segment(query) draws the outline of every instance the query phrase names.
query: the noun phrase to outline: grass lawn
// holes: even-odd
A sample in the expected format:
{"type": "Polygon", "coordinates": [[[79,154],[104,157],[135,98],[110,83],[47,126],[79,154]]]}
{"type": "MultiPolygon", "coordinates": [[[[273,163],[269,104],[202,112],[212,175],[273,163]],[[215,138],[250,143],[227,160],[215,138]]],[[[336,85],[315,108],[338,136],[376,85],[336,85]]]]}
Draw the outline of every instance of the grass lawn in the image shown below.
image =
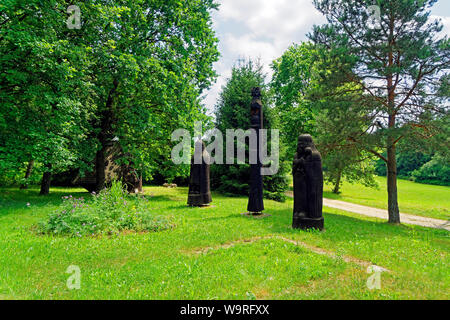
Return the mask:
{"type": "MultiPolygon", "coordinates": [[[[145,191],[151,202],[151,209],[155,214],[173,216],[178,226],[174,229],[157,233],[119,235],[110,237],[70,238],[36,235],[31,230],[33,225],[53,211],[60,202],[63,195],[90,196],[80,189],[52,189],[50,197],[39,197],[37,189],[22,191],[6,188],[0,189],[0,299],[411,299],[450,299],[450,241],[448,231],[423,228],[416,226],[391,226],[382,221],[328,208],[324,209],[326,232],[307,232],[291,229],[292,215],[292,199],[282,204],[265,200],[266,210],[272,217],[256,219],[239,215],[246,209],[246,198],[229,198],[213,194],[214,208],[186,208],[187,188],[170,189],[147,187],[145,191]],[[365,267],[345,260],[346,255],[389,269],[390,273],[381,273],[381,290],[368,290],[366,283],[369,276],[365,267]],[[69,275],[65,273],[69,265],[78,265],[81,270],[81,290],[70,290],[65,286],[69,275]],[[300,242],[335,253],[331,255],[322,255],[284,240],[279,237],[300,242]]],[[[425,205],[434,206],[445,201],[443,194],[438,192],[436,205],[431,200],[425,205]]]]}
{"type": "MultiPolygon", "coordinates": [[[[440,219],[450,219],[450,187],[421,184],[406,180],[398,180],[398,192],[400,212],[440,219]]],[[[341,189],[342,194],[336,195],[331,192],[333,188],[331,185],[326,185],[325,190],[324,197],[383,209],[387,209],[387,185],[385,177],[376,177],[380,189],[368,188],[358,184],[351,184],[345,181],[341,189]]]]}

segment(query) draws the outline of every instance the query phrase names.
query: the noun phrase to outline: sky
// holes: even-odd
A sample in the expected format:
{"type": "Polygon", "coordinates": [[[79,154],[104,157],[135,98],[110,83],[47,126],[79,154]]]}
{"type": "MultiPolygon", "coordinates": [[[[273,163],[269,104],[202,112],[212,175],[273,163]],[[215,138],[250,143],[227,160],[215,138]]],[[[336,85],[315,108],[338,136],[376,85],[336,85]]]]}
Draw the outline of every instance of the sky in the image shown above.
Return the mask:
{"type": "MultiPolygon", "coordinates": [[[[294,43],[298,43],[307,40],[307,35],[312,29],[313,25],[326,23],[325,17],[313,7],[312,0],[217,0],[220,4],[219,10],[213,13],[213,26],[219,39],[219,50],[221,54],[220,60],[213,65],[219,76],[216,82],[206,94],[204,102],[208,110],[208,114],[212,115],[217,99],[222,87],[231,75],[231,69],[238,59],[259,59],[264,66],[264,70],[270,80],[271,72],[270,65],[273,60],[280,57],[287,48],[294,43]]],[[[444,33],[450,36],[450,0],[438,0],[432,10],[432,16],[441,18],[444,25],[444,33]]]]}

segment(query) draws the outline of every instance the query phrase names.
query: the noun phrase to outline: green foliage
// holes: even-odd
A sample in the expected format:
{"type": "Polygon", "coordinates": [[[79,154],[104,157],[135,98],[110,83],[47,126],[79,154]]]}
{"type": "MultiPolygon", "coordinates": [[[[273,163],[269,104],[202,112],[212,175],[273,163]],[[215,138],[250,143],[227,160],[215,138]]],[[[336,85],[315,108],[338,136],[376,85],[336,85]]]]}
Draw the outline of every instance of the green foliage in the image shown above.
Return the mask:
{"type": "Polygon", "coordinates": [[[314,87],[315,83],[313,79],[317,74],[316,65],[314,61],[315,48],[310,42],[305,42],[299,45],[293,45],[286,50],[281,57],[275,60],[271,66],[274,72],[270,86],[274,96],[275,110],[277,114],[281,140],[286,149],[286,161],[291,162],[297,149],[297,141],[300,134],[307,133],[315,136],[315,122],[313,110],[313,106],[308,98],[308,93],[314,87]]]}
{"type": "Polygon", "coordinates": [[[1,5],[0,36],[0,172],[13,171],[18,172],[31,160],[45,164],[51,164],[54,171],[60,171],[74,165],[83,167],[83,161],[90,160],[95,150],[95,141],[84,141],[92,129],[90,123],[94,116],[95,107],[88,98],[92,88],[86,76],[86,69],[90,66],[86,48],[73,41],[69,41],[68,30],[64,24],[66,17],[66,1],[32,1],[9,1],[1,5]]]}
{"type": "Polygon", "coordinates": [[[87,201],[82,197],[76,198],[71,195],[62,197],[63,202],[58,208],[55,213],[50,214],[48,218],[40,223],[38,227],[39,232],[46,234],[59,235],[64,235],[74,237],[93,236],[101,234],[110,235],[125,231],[144,232],[153,232],[165,230],[174,227],[170,218],[152,215],[148,211],[149,200],[145,197],[135,196],[130,196],[125,189],[121,182],[114,181],[110,188],[102,190],[98,195],[92,193],[92,201],[87,201]]]}
{"type": "MultiPolygon", "coordinates": [[[[245,131],[250,128],[250,116],[251,90],[254,86],[263,88],[262,92],[263,110],[263,125],[264,129],[277,128],[273,125],[275,121],[274,110],[269,107],[271,99],[270,94],[266,89],[265,80],[261,65],[257,62],[250,60],[233,68],[231,77],[223,88],[215,111],[216,117],[216,126],[224,135],[227,129],[241,129],[245,131]]],[[[249,191],[250,167],[248,164],[244,165],[235,164],[231,165],[224,164],[211,166],[211,187],[225,194],[232,195],[247,195],[249,191]]],[[[286,177],[287,171],[287,165],[280,160],[280,170],[276,175],[263,177],[264,191],[264,196],[269,199],[273,199],[279,201],[285,201],[285,192],[288,186],[286,177]]],[[[271,149],[270,140],[270,131],[268,137],[268,153],[271,149]]],[[[280,151],[281,160],[283,160],[283,150],[281,146],[280,151]]],[[[225,149],[226,145],[224,142],[224,155],[226,155],[225,149]]],[[[247,159],[245,163],[248,163],[248,154],[246,154],[247,159]]],[[[248,151],[248,144],[245,149],[248,151]]]]}
{"type": "Polygon", "coordinates": [[[418,169],[412,172],[412,176],[416,182],[441,185],[446,186],[450,186],[450,165],[448,161],[445,161],[444,157],[443,157],[438,154],[436,154],[430,161],[426,163],[418,169]]]}
{"type": "Polygon", "coordinates": [[[401,139],[409,140],[415,139],[423,143],[424,139],[436,135],[442,128],[435,125],[437,119],[448,112],[442,96],[446,91],[446,79],[442,75],[446,73],[450,64],[450,43],[448,37],[440,35],[443,27],[439,21],[430,18],[430,8],[437,0],[379,0],[376,4],[380,9],[380,16],[375,27],[369,24],[371,14],[368,1],[340,0],[314,0],[315,7],[327,17],[328,23],[321,26],[315,26],[309,37],[319,48],[318,63],[323,65],[319,86],[319,100],[334,92],[334,100],[345,100],[349,93],[355,97],[351,100],[357,103],[342,104],[347,123],[364,119],[366,124],[347,136],[345,140],[387,162],[389,191],[389,222],[400,222],[397,197],[396,166],[396,145],[401,139]],[[333,67],[332,72],[328,72],[329,61],[333,67]],[[336,92],[337,87],[346,89],[336,92]],[[386,158],[381,154],[386,151],[386,158]]]}
{"type": "MultiPolygon", "coordinates": [[[[114,20],[107,30],[107,41],[103,40],[103,35],[97,40],[89,42],[95,53],[94,81],[100,90],[98,104],[100,109],[112,118],[110,124],[107,117],[102,118],[97,127],[111,126],[104,132],[106,140],[118,136],[123,153],[119,161],[133,166],[149,178],[156,172],[162,173],[169,181],[178,175],[183,176],[188,175],[188,166],[175,166],[170,160],[170,151],[174,144],[170,141],[171,133],[176,129],[183,128],[191,131],[195,121],[209,121],[204,115],[205,108],[200,103],[200,95],[209,85],[216,75],[211,64],[218,59],[217,40],[211,26],[211,11],[218,7],[212,0],[196,0],[194,1],[148,1],[144,2],[126,1],[122,6],[112,5],[107,1],[101,4],[102,13],[96,18],[99,23],[91,27],[95,29],[114,20]]],[[[97,14],[91,7],[87,11],[97,14]]]]}
{"type": "Polygon", "coordinates": [[[358,100],[361,93],[360,88],[345,83],[338,87],[331,88],[318,86],[324,74],[329,75],[339,71],[332,57],[327,57],[327,63],[320,63],[319,56],[323,58],[327,55],[325,49],[308,42],[298,45],[293,45],[278,59],[274,61],[272,67],[274,71],[271,87],[274,93],[276,108],[282,133],[282,140],[288,151],[286,160],[290,161],[296,152],[298,135],[302,133],[309,133],[314,136],[316,145],[322,154],[325,178],[327,181],[335,184],[337,193],[343,178],[355,183],[359,181],[368,186],[376,186],[373,176],[372,156],[357,146],[348,142],[348,137],[357,134],[367,126],[367,120],[364,110],[360,110],[357,117],[349,118],[347,112],[349,108],[359,108],[358,100]],[[335,98],[345,92],[345,97],[335,98]]]}
{"type": "Polygon", "coordinates": [[[265,198],[273,200],[280,202],[284,202],[286,199],[286,191],[288,188],[288,181],[286,177],[288,165],[281,163],[281,169],[282,171],[275,175],[271,176],[266,176],[263,178],[264,186],[263,194],[265,198]]]}
{"type": "Polygon", "coordinates": [[[38,185],[41,181],[43,169],[44,169],[40,163],[34,166],[30,176],[28,179],[25,179],[25,172],[27,164],[23,164],[18,168],[14,167],[12,168],[5,165],[5,168],[3,172],[0,172],[0,186],[6,186],[29,185],[38,185]]]}
{"type": "Polygon", "coordinates": [[[71,30],[66,27],[68,1],[11,0],[0,5],[0,143],[0,172],[18,172],[32,159],[38,164],[51,165],[53,173],[75,168],[80,170],[81,174],[94,170],[93,159],[117,136],[121,149],[115,157],[116,163],[129,165],[148,178],[162,166],[166,168],[164,174],[171,179],[178,175],[187,175],[188,168],[170,163],[170,151],[173,144],[170,140],[172,131],[179,128],[192,129],[195,120],[208,122],[200,97],[216,76],[212,65],[218,58],[217,42],[211,20],[211,11],[218,7],[214,0],[168,1],[125,1],[89,0],[77,3],[81,10],[81,28],[71,30]]]}
{"type": "MultiPolygon", "coordinates": [[[[359,145],[352,142],[352,137],[357,136],[367,128],[368,123],[366,114],[357,103],[359,91],[358,88],[351,88],[355,92],[350,92],[340,98],[336,98],[336,94],[339,96],[341,90],[349,89],[345,87],[343,88],[338,88],[331,92],[321,92],[325,95],[320,99],[313,98],[313,104],[320,110],[315,117],[316,134],[317,138],[316,140],[317,146],[322,154],[325,180],[336,185],[334,190],[337,194],[344,178],[351,183],[355,183],[359,182],[366,186],[377,187],[374,177],[374,155],[359,145]],[[348,108],[352,109],[360,109],[360,112],[355,112],[352,118],[348,117],[347,112],[348,108]]],[[[311,94],[317,94],[317,90],[311,94]]]]}
{"type": "MultiPolygon", "coordinates": [[[[397,158],[397,170],[399,178],[407,179],[412,177],[412,173],[416,170],[420,169],[424,164],[431,160],[432,157],[421,152],[407,150],[403,151],[403,150],[398,153],[397,158]]],[[[380,160],[376,162],[376,166],[375,170],[377,175],[382,176],[386,176],[386,165],[384,161],[380,160]]]]}
{"type": "Polygon", "coordinates": [[[354,153],[359,151],[348,148],[346,149],[336,149],[331,150],[324,156],[323,161],[324,179],[329,183],[333,184],[335,193],[339,192],[344,179],[348,182],[353,184],[355,183],[359,183],[367,187],[377,188],[378,185],[374,178],[375,170],[372,159],[373,157],[369,154],[362,152],[356,155],[354,153]]]}

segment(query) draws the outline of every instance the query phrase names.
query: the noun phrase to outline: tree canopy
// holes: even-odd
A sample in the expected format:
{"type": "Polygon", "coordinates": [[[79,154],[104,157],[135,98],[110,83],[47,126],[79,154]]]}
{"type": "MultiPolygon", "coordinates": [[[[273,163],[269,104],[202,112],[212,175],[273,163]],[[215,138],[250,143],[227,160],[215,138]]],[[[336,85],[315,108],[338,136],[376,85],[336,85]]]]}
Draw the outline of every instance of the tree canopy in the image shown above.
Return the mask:
{"type": "MultiPolygon", "coordinates": [[[[116,145],[113,157],[119,166],[128,166],[149,177],[163,164],[169,165],[170,149],[170,133],[177,128],[192,128],[195,120],[206,120],[200,98],[202,91],[209,87],[216,75],[211,65],[218,59],[217,40],[212,29],[211,11],[218,8],[214,0],[173,1],[148,0],[144,1],[85,1],[79,4],[81,15],[80,29],[68,29],[66,25],[68,5],[66,1],[26,1],[13,0],[1,5],[0,26],[0,93],[1,167],[19,169],[32,160],[44,165],[47,175],[73,168],[81,169],[81,175],[88,172],[95,173],[96,190],[103,188],[108,179],[107,166],[111,144],[116,145]]],[[[172,166],[173,174],[183,169],[172,166]]]]}
{"type": "MultiPolygon", "coordinates": [[[[224,135],[227,129],[239,129],[246,130],[250,128],[250,104],[252,100],[251,91],[252,87],[262,87],[263,115],[263,128],[266,129],[276,128],[276,119],[274,112],[271,108],[271,98],[265,82],[265,76],[262,70],[262,66],[256,61],[249,60],[233,67],[231,77],[223,88],[218,101],[215,112],[216,116],[216,126],[224,135]]],[[[211,178],[212,188],[227,194],[242,195],[246,195],[249,191],[250,167],[248,159],[248,151],[246,154],[246,164],[224,164],[211,167],[211,178]]],[[[280,168],[277,174],[270,176],[264,176],[263,180],[264,188],[264,196],[267,198],[284,201],[287,187],[287,167],[285,163],[281,163],[280,168]]],[[[272,150],[269,145],[267,150],[272,150]]],[[[248,150],[248,143],[245,148],[248,150]]],[[[270,144],[270,134],[268,140],[270,144]]]]}
{"type": "Polygon", "coordinates": [[[436,119],[447,113],[447,106],[441,102],[439,91],[443,89],[442,82],[450,63],[450,48],[448,38],[440,35],[442,24],[438,21],[431,21],[429,9],[436,1],[432,0],[394,0],[377,2],[380,9],[380,18],[376,27],[370,26],[368,21],[372,13],[368,8],[367,1],[333,0],[314,0],[315,7],[326,16],[329,23],[322,26],[316,26],[310,36],[316,45],[321,46],[326,54],[321,59],[326,62],[330,56],[335,60],[340,72],[331,74],[324,73],[319,86],[325,93],[345,83],[355,84],[341,93],[346,94],[355,88],[361,88],[362,93],[359,99],[359,106],[357,110],[348,108],[347,117],[352,119],[359,114],[365,114],[370,124],[357,134],[353,134],[347,138],[387,163],[389,222],[400,223],[396,181],[397,177],[396,146],[400,140],[417,136],[421,139],[431,136],[440,128],[434,126],[436,119]],[[386,149],[386,156],[381,152],[386,149]]]}

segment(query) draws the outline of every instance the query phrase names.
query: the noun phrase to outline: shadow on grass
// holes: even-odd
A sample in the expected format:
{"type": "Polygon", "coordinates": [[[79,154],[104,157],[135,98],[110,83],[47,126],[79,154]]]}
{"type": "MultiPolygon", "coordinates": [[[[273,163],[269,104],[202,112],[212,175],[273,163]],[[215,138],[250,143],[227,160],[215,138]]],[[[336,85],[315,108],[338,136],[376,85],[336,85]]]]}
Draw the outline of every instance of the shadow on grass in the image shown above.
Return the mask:
{"type": "Polygon", "coordinates": [[[204,218],[197,218],[191,220],[206,222],[209,221],[211,222],[214,221],[222,221],[224,220],[241,218],[243,216],[240,214],[231,214],[227,216],[210,217],[204,218]]]}
{"type": "Polygon", "coordinates": [[[328,191],[324,191],[323,193],[323,197],[326,198],[331,199],[338,200],[342,199],[342,196],[340,194],[336,194],[332,192],[328,191]]]}
{"type": "Polygon", "coordinates": [[[145,196],[149,201],[150,202],[178,202],[178,201],[174,199],[174,197],[163,195],[159,195],[157,196],[145,196]]]}
{"type": "MultiPolygon", "coordinates": [[[[341,194],[336,194],[330,191],[324,191],[323,196],[328,199],[346,201],[341,199],[343,199],[343,198],[341,194]]],[[[372,199],[374,198],[370,197],[354,196],[351,198],[362,200],[374,200],[372,199]]],[[[349,202],[348,199],[347,202],[349,202]]]]}
{"type": "Polygon", "coordinates": [[[29,203],[33,205],[40,206],[47,205],[48,203],[57,204],[61,202],[63,196],[67,196],[71,195],[74,197],[82,197],[86,198],[90,196],[88,192],[82,189],[77,189],[69,188],[66,190],[60,188],[51,191],[50,195],[39,195],[39,188],[32,188],[24,190],[20,190],[17,188],[0,188],[0,204],[6,204],[10,207],[15,204],[25,204],[29,203]]]}
{"type": "Polygon", "coordinates": [[[362,239],[375,242],[380,241],[386,241],[386,239],[392,239],[400,237],[409,240],[413,234],[415,239],[431,240],[435,238],[448,238],[448,231],[439,229],[434,229],[417,226],[401,225],[394,225],[381,221],[374,221],[333,213],[324,212],[325,224],[325,230],[321,232],[317,231],[307,231],[294,229],[291,227],[292,221],[292,211],[288,209],[272,210],[266,210],[273,216],[266,219],[260,220],[260,223],[267,226],[272,232],[287,235],[303,235],[314,234],[325,240],[335,242],[339,242],[358,241],[362,239]]]}

